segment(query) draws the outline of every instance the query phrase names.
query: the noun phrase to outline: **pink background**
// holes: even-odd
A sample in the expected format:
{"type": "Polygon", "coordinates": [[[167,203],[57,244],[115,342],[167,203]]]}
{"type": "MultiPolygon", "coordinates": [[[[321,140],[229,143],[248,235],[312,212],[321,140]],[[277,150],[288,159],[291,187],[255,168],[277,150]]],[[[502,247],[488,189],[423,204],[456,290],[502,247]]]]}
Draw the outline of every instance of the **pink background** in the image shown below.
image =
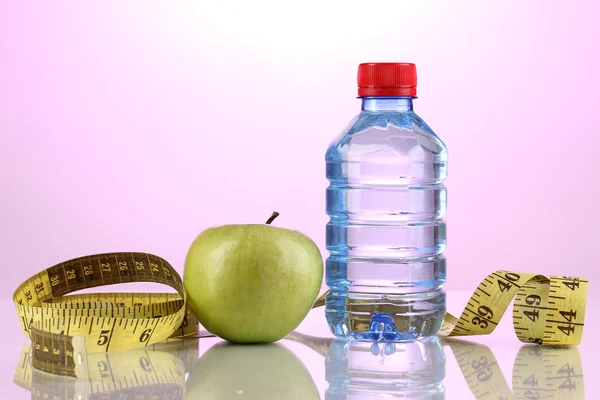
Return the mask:
{"type": "Polygon", "coordinates": [[[597,278],[599,158],[600,152],[599,6],[586,2],[526,1],[480,2],[378,2],[378,7],[330,2],[241,2],[235,6],[227,2],[5,2],[0,2],[0,178],[2,183],[0,241],[4,271],[0,285],[6,299],[21,281],[43,268],[72,257],[106,251],[147,251],[163,256],[181,271],[187,248],[196,235],[209,226],[228,223],[262,223],[275,209],[282,214],[275,224],[305,232],[325,251],[325,200],[324,153],[330,141],[359,110],[355,84],[356,68],[361,61],[409,61],[418,64],[420,98],[415,109],[448,144],[450,157],[448,185],[449,267],[448,289],[473,289],[486,274],[497,268],[597,278]]]}

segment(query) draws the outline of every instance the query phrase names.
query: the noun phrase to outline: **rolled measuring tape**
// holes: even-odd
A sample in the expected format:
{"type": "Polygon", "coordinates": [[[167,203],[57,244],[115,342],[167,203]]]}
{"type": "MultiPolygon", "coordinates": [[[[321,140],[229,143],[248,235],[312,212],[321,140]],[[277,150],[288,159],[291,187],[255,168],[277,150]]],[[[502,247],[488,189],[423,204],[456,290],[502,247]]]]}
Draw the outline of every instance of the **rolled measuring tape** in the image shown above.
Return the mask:
{"type": "Polygon", "coordinates": [[[28,279],[18,287],[12,297],[24,332],[32,341],[31,358],[33,367],[42,371],[85,379],[89,379],[90,369],[86,354],[135,349],[164,341],[169,338],[189,335],[198,331],[198,321],[186,305],[186,294],[181,277],[168,262],[157,256],[144,253],[109,253],[78,258],[58,264],[39,273],[28,279]],[[164,284],[175,289],[177,293],[96,293],[65,296],[69,293],[83,289],[128,282],[151,282],[164,284]]]}
{"type": "MultiPolygon", "coordinates": [[[[73,259],[53,266],[28,279],[18,287],[12,297],[24,332],[32,341],[31,356],[33,368],[56,374],[88,379],[90,368],[87,358],[88,353],[100,353],[134,349],[150,345],[175,337],[184,337],[198,332],[198,322],[186,304],[186,294],[181,277],[168,262],[157,256],[145,253],[107,253],[73,259]],[[151,282],[165,284],[175,289],[177,293],[96,293],[73,295],[67,294],[83,289],[128,282],[151,282]]],[[[544,345],[577,345],[581,339],[584,323],[587,280],[581,278],[552,276],[548,278],[537,274],[497,271],[487,276],[477,288],[459,318],[447,314],[438,336],[465,336],[490,334],[494,329],[514,297],[513,324],[519,341],[544,345]]],[[[317,299],[313,307],[323,306],[326,293],[317,299]]]]}

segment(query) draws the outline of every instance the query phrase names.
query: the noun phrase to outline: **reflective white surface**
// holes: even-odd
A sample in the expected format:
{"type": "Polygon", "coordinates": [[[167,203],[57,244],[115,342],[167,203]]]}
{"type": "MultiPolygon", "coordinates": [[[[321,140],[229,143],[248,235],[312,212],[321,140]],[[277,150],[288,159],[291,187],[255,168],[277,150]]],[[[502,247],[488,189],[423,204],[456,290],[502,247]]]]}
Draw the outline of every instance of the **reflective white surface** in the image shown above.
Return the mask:
{"type": "MultiPolygon", "coordinates": [[[[89,366],[98,369],[96,376],[104,378],[90,382],[55,376],[32,370],[27,363],[28,340],[20,330],[12,304],[8,301],[0,302],[0,311],[5,319],[3,339],[0,344],[2,352],[0,393],[6,399],[105,399],[134,400],[225,399],[360,399],[386,398],[421,399],[585,399],[594,399],[594,384],[600,376],[595,368],[596,353],[594,333],[597,323],[592,312],[598,302],[589,299],[584,337],[581,346],[566,348],[540,347],[536,345],[524,345],[515,338],[509,319],[502,320],[496,332],[489,336],[391,344],[349,343],[334,340],[328,331],[322,309],[313,310],[293,335],[275,344],[263,345],[231,345],[217,338],[185,340],[129,352],[90,355],[89,366]],[[146,375],[130,374],[134,365],[146,375]]],[[[458,312],[471,293],[465,292],[449,292],[449,310],[458,312]]]]}

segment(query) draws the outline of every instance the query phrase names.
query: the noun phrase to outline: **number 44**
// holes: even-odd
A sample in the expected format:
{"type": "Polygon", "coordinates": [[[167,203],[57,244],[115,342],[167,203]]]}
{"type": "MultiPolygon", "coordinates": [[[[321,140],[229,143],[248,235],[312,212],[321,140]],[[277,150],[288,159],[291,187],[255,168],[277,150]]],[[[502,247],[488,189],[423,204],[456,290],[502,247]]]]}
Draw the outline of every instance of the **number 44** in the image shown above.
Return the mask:
{"type": "Polygon", "coordinates": [[[569,280],[571,281],[562,281],[562,284],[569,288],[569,289],[573,291],[576,289],[574,288],[579,288],[579,283],[580,285],[579,278],[577,277],[568,277],[564,276],[563,279],[569,280]]]}
{"type": "Polygon", "coordinates": [[[575,326],[571,325],[567,325],[569,326],[558,326],[558,329],[561,330],[564,334],[568,336],[572,333],[574,334],[575,332],[575,326]]]}

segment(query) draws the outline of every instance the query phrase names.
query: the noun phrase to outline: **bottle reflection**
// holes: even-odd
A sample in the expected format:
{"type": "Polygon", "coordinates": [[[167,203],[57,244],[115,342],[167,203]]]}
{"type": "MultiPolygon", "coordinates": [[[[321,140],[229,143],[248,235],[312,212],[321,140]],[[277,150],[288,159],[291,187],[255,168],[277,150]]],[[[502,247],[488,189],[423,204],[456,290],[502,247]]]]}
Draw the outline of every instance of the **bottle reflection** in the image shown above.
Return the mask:
{"type": "Polygon", "coordinates": [[[185,373],[189,371],[198,357],[198,340],[173,340],[166,343],[153,345],[141,350],[135,350],[110,353],[88,353],[88,361],[89,381],[51,374],[32,368],[30,360],[30,346],[24,347],[14,378],[14,382],[32,393],[31,399],[66,400],[107,400],[111,399],[126,400],[183,400],[185,391],[185,373]]]}
{"type": "Polygon", "coordinates": [[[426,399],[437,400],[445,398],[442,382],[445,376],[445,355],[441,344],[437,336],[426,340],[394,343],[349,342],[338,340],[333,341],[326,358],[326,378],[329,384],[326,394],[326,400],[343,399],[375,399],[381,398],[426,399]]]}
{"type": "Polygon", "coordinates": [[[300,360],[289,350],[280,344],[242,345],[223,342],[216,345],[207,350],[197,362],[189,376],[186,385],[187,399],[319,399],[319,394],[311,375],[300,360]]]}
{"type": "Polygon", "coordinates": [[[512,392],[501,370],[493,353],[487,346],[462,340],[445,339],[444,343],[450,347],[465,379],[471,390],[476,398],[507,400],[519,399],[542,400],[577,400],[585,398],[580,354],[577,347],[560,347],[529,345],[522,346],[515,357],[512,373],[512,392]]]}

